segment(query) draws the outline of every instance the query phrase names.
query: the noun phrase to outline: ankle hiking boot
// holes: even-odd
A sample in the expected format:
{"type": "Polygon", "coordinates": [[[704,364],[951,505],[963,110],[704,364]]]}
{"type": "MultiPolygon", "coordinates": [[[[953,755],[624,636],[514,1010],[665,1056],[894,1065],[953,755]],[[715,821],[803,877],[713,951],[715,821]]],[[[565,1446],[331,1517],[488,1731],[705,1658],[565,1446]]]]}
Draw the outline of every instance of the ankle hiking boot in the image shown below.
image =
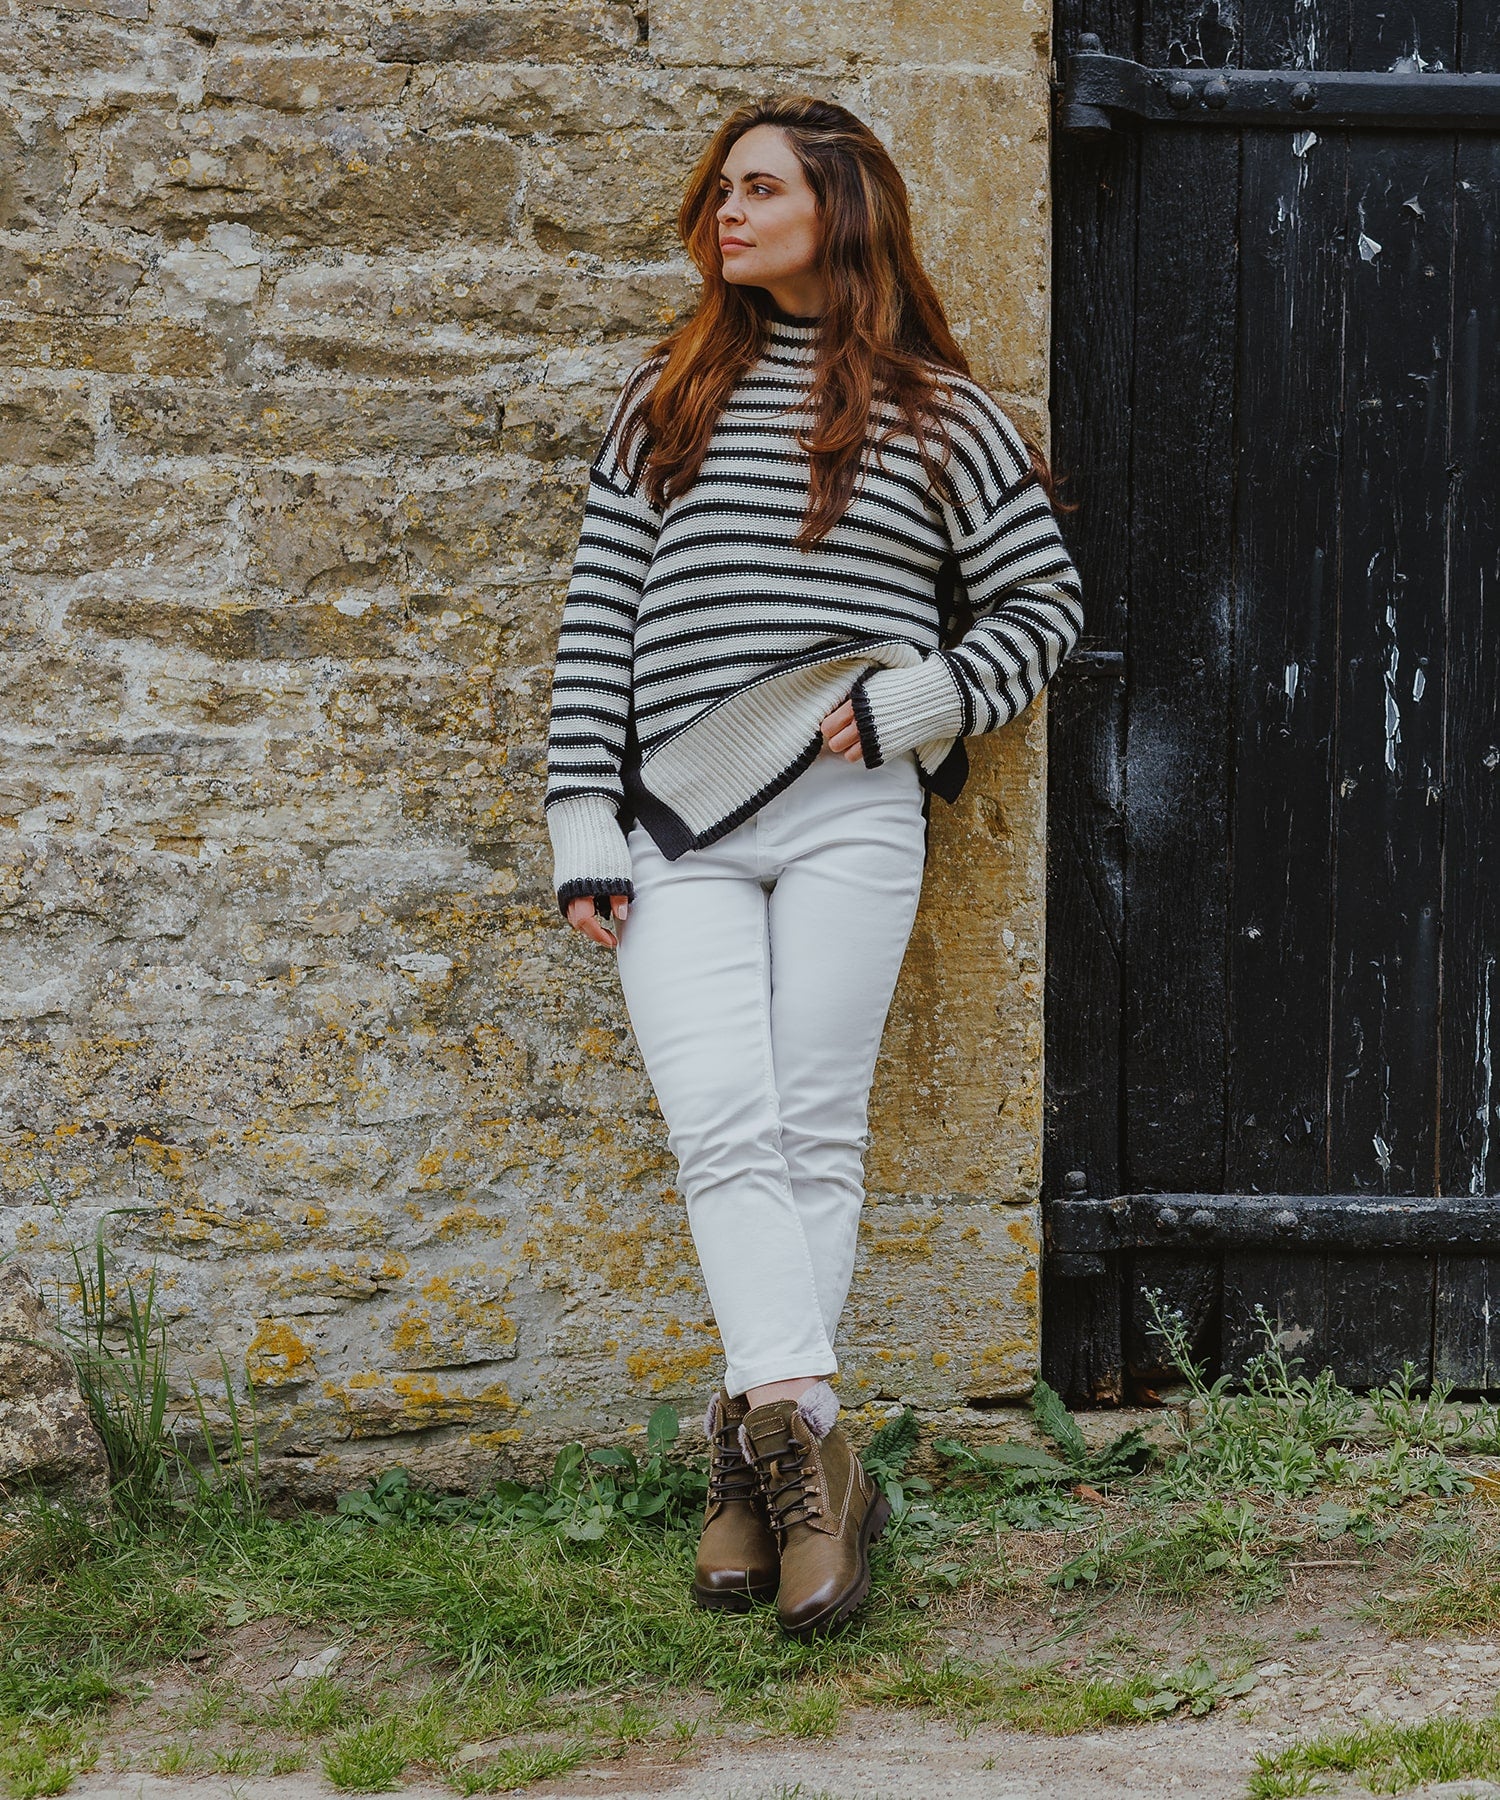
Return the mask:
{"type": "Polygon", "coordinates": [[[780,1624],[794,1638],[834,1630],[847,1621],[866,1596],[870,1585],[869,1546],[880,1536],[890,1516],[890,1503],[870,1479],[837,1422],[838,1401],[828,1384],[820,1382],[796,1401],[784,1398],[749,1410],[742,1425],[743,1445],[758,1470],[781,1548],[777,1611],[780,1624]]]}
{"type": "Polygon", "coordinates": [[[694,1572],[693,1596],[703,1607],[745,1610],[755,1601],[770,1601],[778,1591],[779,1552],[757,1471],[744,1455],[738,1431],[749,1410],[744,1396],[731,1397],[722,1389],[710,1402],[703,1426],[711,1447],[709,1490],[694,1572]]]}

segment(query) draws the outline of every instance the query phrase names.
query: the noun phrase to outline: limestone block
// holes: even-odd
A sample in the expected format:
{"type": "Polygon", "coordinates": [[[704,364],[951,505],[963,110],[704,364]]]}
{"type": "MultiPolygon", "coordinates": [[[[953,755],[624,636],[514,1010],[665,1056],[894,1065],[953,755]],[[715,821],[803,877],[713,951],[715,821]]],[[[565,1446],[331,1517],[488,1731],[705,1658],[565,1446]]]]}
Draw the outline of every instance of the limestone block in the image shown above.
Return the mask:
{"type": "Polygon", "coordinates": [[[59,0],[52,10],[67,14],[91,13],[123,20],[144,20],[148,15],[148,0],[59,0]]]}
{"type": "Polygon", "coordinates": [[[880,73],[867,86],[870,121],[890,147],[909,184],[920,250],[979,379],[1003,391],[1045,393],[1049,350],[1047,299],[1050,267],[1049,166],[1045,69],[1023,76],[968,72],[880,73]]]}
{"type": "Polygon", "coordinates": [[[717,0],[655,0],[651,8],[649,42],[654,57],[669,65],[775,66],[783,69],[827,68],[850,63],[892,66],[934,63],[1024,69],[1046,53],[1050,11],[1044,0],[954,0],[937,7],[926,0],[857,0],[753,0],[728,9],[717,0]]]}
{"type": "Polygon", "coordinates": [[[341,589],[353,581],[412,578],[406,585],[443,586],[457,578],[492,574],[497,566],[548,570],[571,552],[577,533],[578,482],[543,479],[523,462],[510,473],[495,472],[421,485],[388,477],[266,470],[258,477],[247,523],[251,568],[262,579],[291,594],[303,594],[335,577],[341,589]]]}
{"type": "Polygon", "coordinates": [[[637,45],[639,33],[629,0],[560,0],[554,4],[531,4],[524,0],[493,0],[489,5],[458,4],[440,0],[435,5],[394,7],[374,28],[371,41],[378,58],[409,63],[446,62],[499,62],[535,58],[551,61],[610,59],[637,45]]]}
{"type": "Polygon", "coordinates": [[[462,255],[428,259],[419,270],[399,261],[347,258],[336,267],[317,262],[287,272],[277,280],[273,317],[287,320],[389,324],[403,330],[411,324],[480,326],[520,334],[582,340],[638,334],[646,341],[665,334],[696,302],[696,277],[680,266],[652,266],[615,273],[462,255]]]}
{"type": "Polygon", "coordinates": [[[959,1203],[941,1193],[923,1202],[873,1195],[861,1219],[859,1260],[837,1348],[849,1403],[866,1397],[922,1404],[1024,1397],[1034,1378],[1038,1320],[1038,1288],[1035,1264],[1039,1246],[1039,1212],[1035,1204],[959,1203]]]}
{"type": "Polygon", "coordinates": [[[38,7],[0,18],[0,78],[32,88],[102,99],[107,96],[173,97],[178,86],[190,77],[197,59],[196,46],[174,34],[140,33],[102,18],[62,14],[38,7]]]}
{"type": "Polygon", "coordinates": [[[482,389],[451,392],[427,388],[283,387],[274,384],[256,387],[130,387],[116,389],[111,398],[111,418],[120,439],[134,455],[237,455],[253,461],[291,455],[333,458],[400,453],[411,456],[463,453],[494,447],[499,440],[503,412],[497,396],[482,389]]]}
{"type": "Polygon", "coordinates": [[[78,378],[62,378],[51,382],[17,373],[0,385],[0,462],[32,466],[73,464],[88,461],[94,453],[95,439],[92,398],[86,382],[78,378]]]}
{"type": "Polygon", "coordinates": [[[419,96],[417,119],[427,129],[482,123],[514,134],[585,135],[639,129],[712,129],[727,112],[759,91],[759,83],[742,73],[711,70],[661,70],[631,62],[586,66],[575,64],[462,64],[419,71],[414,85],[419,96]]]}
{"type": "Polygon", "coordinates": [[[368,57],[341,55],[315,55],[259,49],[237,49],[218,52],[209,61],[203,79],[205,95],[292,112],[314,111],[323,107],[384,107],[396,104],[407,84],[409,69],[399,62],[377,62],[368,57]]]}
{"type": "Polygon", "coordinates": [[[64,318],[12,321],[0,328],[0,366],[85,370],[138,375],[207,376],[221,372],[227,360],[224,341],[191,327],[158,323],[136,325],[64,318]]]}
{"type": "Polygon", "coordinates": [[[68,469],[65,479],[36,468],[0,484],[0,564],[17,573],[73,576],[91,572],[101,587],[150,575],[153,591],[161,592],[167,570],[176,570],[192,584],[224,540],[237,480],[230,473],[193,473],[174,479],[68,469]]]}
{"type": "MultiPolygon", "coordinates": [[[[103,658],[87,658],[43,646],[27,652],[13,642],[0,668],[0,721],[5,727],[54,733],[95,732],[119,722],[126,695],[125,671],[103,658]]],[[[10,1016],[26,1016],[19,1010],[10,1016]]]]}
{"type": "MultiPolygon", "coordinates": [[[[367,0],[152,0],[151,11],[154,25],[207,33],[234,40],[268,38],[281,42],[325,38],[360,47],[367,45],[372,11],[367,0]]],[[[135,4],[138,0],[120,0],[125,4],[135,4]]]]}
{"type": "Polygon", "coordinates": [[[218,249],[181,249],[160,257],[156,270],[165,303],[173,310],[201,315],[211,306],[246,306],[257,298],[261,278],[260,257],[253,250],[246,254],[227,254],[218,249]]]}
{"type": "Polygon", "coordinates": [[[137,258],[115,250],[87,245],[48,249],[36,245],[18,246],[0,246],[0,290],[12,304],[46,314],[116,314],[123,310],[144,275],[144,265],[137,258]]]}
{"type": "Polygon", "coordinates": [[[62,1493],[75,1500],[98,1502],[108,1498],[108,1469],[104,1446],[91,1421],[64,1344],[20,1263],[0,1262],[0,1490],[20,1491],[31,1486],[62,1493]]]}
{"type": "Polygon", "coordinates": [[[535,151],[536,167],[527,191],[526,216],[536,241],[544,250],[592,252],[613,258],[670,254],[677,246],[675,223],[684,178],[701,147],[700,140],[676,132],[581,140],[571,139],[535,151]]]}
{"type": "Polygon", "coordinates": [[[26,116],[0,105],[0,229],[15,231],[37,226],[56,218],[63,205],[71,171],[63,131],[48,117],[26,116]]]}
{"type": "Polygon", "coordinates": [[[89,211],[101,221],[180,234],[214,222],[238,222],[286,245],[347,245],[364,250],[454,237],[498,243],[510,235],[518,166],[514,148],[500,139],[468,136],[436,139],[414,137],[370,114],[284,114],[255,110],[212,110],[167,118],[132,113],[103,133],[103,178],[89,211]]]}

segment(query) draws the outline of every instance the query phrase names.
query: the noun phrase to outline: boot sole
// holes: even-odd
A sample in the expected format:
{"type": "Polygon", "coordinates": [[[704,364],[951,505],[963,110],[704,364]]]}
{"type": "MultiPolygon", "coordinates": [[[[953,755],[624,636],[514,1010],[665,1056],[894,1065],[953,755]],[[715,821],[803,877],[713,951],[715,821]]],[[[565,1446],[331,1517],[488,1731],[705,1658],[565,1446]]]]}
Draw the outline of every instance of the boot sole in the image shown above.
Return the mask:
{"type": "Polygon", "coordinates": [[[858,1541],[860,1556],[860,1571],[854,1583],[820,1614],[795,1626],[782,1625],[788,1636],[800,1639],[830,1632],[845,1622],[866,1598],[870,1587],[869,1547],[882,1536],[891,1515],[890,1503],[884,1493],[879,1490],[861,1525],[858,1541]]]}
{"type": "Polygon", "coordinates": [[[705,1590],[694,1584],[691,1591],[696,1604],[705,1609],[741,1612],[748,1611],[754,1606],[774,1600],[778,1590],[776,1584],[745,1589],[705,1590]]]}

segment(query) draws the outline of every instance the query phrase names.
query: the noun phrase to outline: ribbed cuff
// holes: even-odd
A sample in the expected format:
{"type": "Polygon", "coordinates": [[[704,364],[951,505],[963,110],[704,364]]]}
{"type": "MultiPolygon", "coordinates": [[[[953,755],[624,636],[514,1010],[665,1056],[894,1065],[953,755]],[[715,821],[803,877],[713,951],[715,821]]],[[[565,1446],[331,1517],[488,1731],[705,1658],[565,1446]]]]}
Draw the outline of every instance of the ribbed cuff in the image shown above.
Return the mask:
{"type": "Polygon", "coordinates": [[[941,652],[928,655],[921,664],[910,667],[877,669],[856,684],[851,696],[866,765],[872,768],[925,742],[961,735],[965,710],[955,674],[941,652]]]}
{"type": "Polygon", "coordinates": [[[603,900],[616,893],[634,899],[629,848],[618,822],[615,802],[601,794],[584,794],[555,800],[544,809],[554,854],[554,885],[564,917],[570,900],[589,893],[603,900]]]}

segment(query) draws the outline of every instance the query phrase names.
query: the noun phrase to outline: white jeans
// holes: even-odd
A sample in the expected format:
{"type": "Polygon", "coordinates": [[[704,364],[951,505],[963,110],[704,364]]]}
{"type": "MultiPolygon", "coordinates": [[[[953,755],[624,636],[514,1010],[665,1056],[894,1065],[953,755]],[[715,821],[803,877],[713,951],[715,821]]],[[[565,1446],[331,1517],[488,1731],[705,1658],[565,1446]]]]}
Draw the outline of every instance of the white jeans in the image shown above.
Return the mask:
{"type": "Polygon", "coordinates": [[[868,1098],[882,1032],[918,902],[924,862],[922,795],[912,752],[872,770],[825,750],[812,765],[750,818],[715,843],[669,862],[639,824],[628,832],[635,896],[620,932],[617,964],[632,1027],[664,1117],[692,1232],[726,1358],[725,1385],[731,1396],[774,1380],[836,1373],[833,1341],[852,1278],[863,1190],[868,1098]]]}

